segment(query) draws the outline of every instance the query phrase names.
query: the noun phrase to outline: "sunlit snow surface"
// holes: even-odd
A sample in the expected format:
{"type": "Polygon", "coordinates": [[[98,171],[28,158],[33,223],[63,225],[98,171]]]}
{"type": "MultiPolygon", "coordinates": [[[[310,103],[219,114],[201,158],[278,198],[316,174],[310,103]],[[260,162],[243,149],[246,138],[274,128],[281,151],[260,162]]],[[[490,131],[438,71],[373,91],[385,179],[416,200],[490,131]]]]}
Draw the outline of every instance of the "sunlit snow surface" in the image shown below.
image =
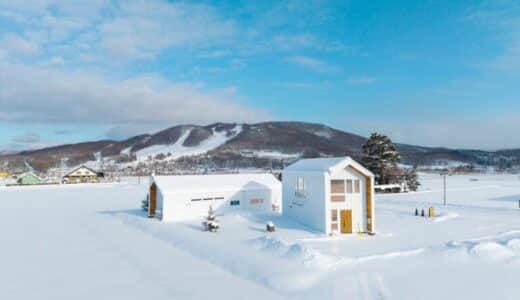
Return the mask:
{"type": "MultiPolygon", "coordinates": [[[[237,136],[242,130],[241,125],[237,125],[234,129],[234,134],[228,136],[226,131],[220,131],[220,132],[213,130],[212,134],[208,139],[204,140],[197,146],[184,146],[184,143],[191,133],[192,129],[186,130],[178,139],[174,144],[156,145],[139,150],[135,153],[138,160],[146,159],[151,156],[154,157],[159,154],[169,155],[167,159],[176,159],[180,157],[203,154],[224,144],[229,140],[237,136]]],[[[122,151],[128,151],[128,148],[122,151]]]]}
{"type": "Polygon", "coordinates": [[[407,194],[376,195],[377,236],[338,236],[326,237],[279,215],[242,213],[219,216],[221,231],[215,234],[203,232],[199,221],[184,223],[166,223],[147,218],[139,205],[146,192],[146,185],[133,182],[117,184],[0,188],[0,234],[1,238],[0,299],[320,299],[520,299],[520,211],[517,207],[520,199],[520,180],[518,176],[454,176],[448,178],[448,207],[442,207],[442,181],[439,175],[423,175],[421,192],[407,194]],[[438,218],[431,219],[414,216],[415,209],[426,209],[434,205],[438,218]],[[274,234],[265,233],[265,224],[270,220],[278,227],[274,234]]]}

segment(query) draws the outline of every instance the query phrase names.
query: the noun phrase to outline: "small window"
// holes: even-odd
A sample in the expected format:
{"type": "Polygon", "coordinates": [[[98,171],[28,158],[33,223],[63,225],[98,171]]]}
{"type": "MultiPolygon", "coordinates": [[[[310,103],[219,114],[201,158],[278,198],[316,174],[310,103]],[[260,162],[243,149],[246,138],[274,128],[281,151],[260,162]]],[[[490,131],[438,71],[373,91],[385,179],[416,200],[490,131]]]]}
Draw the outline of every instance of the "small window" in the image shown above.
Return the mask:
{"type": "Polygon", "coordinates": [[[348,194],[352,194],[353,192],[353,181],[349,179],[348,181],[347,179],[347,192],[348,194]]]}
{"type": "Polygon", "coordinates": [[[240,200],[231,200],[230,203],[231,206],[236,206],[240,205],[240,200]]]}
{"type": "Polygon", "coordinates": [[[338,218],[337,209],[333,209],[332,211],[331,209],[331,221],[333,222],[337,222],[338,220],[338,218]]]}
{"type": "Polygon", "coordinates": [[[354,193],[359,194],[360,192],[360,180],[355,180],[354,183],[354,193]]]}
{"type": "Polygon", "coordinates": [[[250,199],[250,203],[251,205],[255,205],[262,204],[263,203],[263,199],[259,198],[252,198],[254,199],[250,199]]]}
{"type": "Polygon", "coordinates": [[[296,190],[295,192],[296,196],[304,197],[305,195],[306,188],[305,185],[305,179],[302,177],[297,177],[296,184],[296,190]]]}
{"type": "Polygon", "coordinates": [[[216,197],[213,199],[218,200],[224,200],[224,197],[216,197]]]}
{"type": "Polygon", "coordinates": [[[200,201],[203,199],[197,198],[196,199],[192,199],[190,200],[195,202],[196,201],[200,201]]]}
{"type": "Polygon", "coordinates": [[[205,198],[202,200],[206,201],[210,201],[214,199],[212,198],[205,198]]]}

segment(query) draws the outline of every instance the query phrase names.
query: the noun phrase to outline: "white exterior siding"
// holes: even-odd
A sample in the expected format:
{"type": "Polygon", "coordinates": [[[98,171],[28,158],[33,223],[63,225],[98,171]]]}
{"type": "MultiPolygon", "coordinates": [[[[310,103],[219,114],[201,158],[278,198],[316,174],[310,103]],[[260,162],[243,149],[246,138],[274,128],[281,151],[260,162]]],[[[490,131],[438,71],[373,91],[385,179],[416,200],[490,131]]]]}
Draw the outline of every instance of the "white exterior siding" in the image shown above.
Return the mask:
{"type": "Polygon", "coordinates": [[[283,213],[288,216],[309,227],[321,231],[326,231],[326,219],[328,215],[325,204],[327,186],[325,173],[315,172],[283,172],[283,213]],[[296,192],[296,185],[298,176],[304,178],[305,184],[306,192],[304,197],[298,196],[296,192]]]}
{"type": "Polygon", "coordinates": [[[272,195],[280,194],[281,190],[266,190],[225,191],[197,193],[179,193],[165,194],[166,201],[164,201],[162,215],[162,221],[183,221],[201,218],[207,216],[210,206],[218,213],[224,213],[238,209],[243,209],[257,211],[271,211],[272,201],[272,195]],[[231,201],[239,201],[239,205],[231,205],[231,201]],[[256,204],[251,203],[252,200],[256,204]],[[208,200],[210,198],[213,200],[208,200]]]}
{"type": "MultiPolygon", "coordinates": [[[[345,202],[330,202],[330,196],[328,197],[330,205],[329,214],[332,209],[337,209],[339,215],[339,210],[346,209],[352,210],[352,226],[353,232],[368,232],[366,224],[366,188],[365,177],[349,168],[345,168],[335,172],[330,175],[330,180],[352,180],[353,183],[359,179],[360,189],[359,193],[349,193],[345,193],[345,202]]],[[[328,226],[330,229],[331,218],[328,219],[328,226]]],[[[345,191],[346,189],[346,182],[345,184],[345,191]]]]}
{"type": "Polygon", "coordinates": [[[274,203],[280,210],[281,192],[281,183],[269,174],[257,175],[237,174],[235,175],[200,175],[187,177],[179,176],[152,178],[157,185],[157,216],[164,221],[183,221],[201,219],[207,215],[210,207],[219,214],[239,209],[243,209],[255,211],[271,211],[274,203]]]}
{"type": "Polygon", "coordinates": [[[325,158],[303,159],[288,167],[282,173],[283,187],[283,214],[303,224],[327,234],[344,231],[353,233],[362,232],[374,233],[373,174],[361,165],[348,157],[338,157],[334,158],[325,158]],[[333,194],[331,184],[332,179],[342,181],[335,185],[333,194]],[[302,188],[302,184],[305,188],[304,198],[297,193],[302,188]],[[346,212],[341,216],[343,210],[350,210],[351,216],[346,212]],[[371,217],[372,226],[368,225],[368,217],[371,217]],[[371,211],[367,212],[367,205],[371,205],[371,211]],[[305,185],[297,178],[304,178],[305,185]],[[332,213],[337,214],[333,223],[332,213]],[[371,184],[367,184],[366,180],[370,180],[371,184]],[[367,186],[372,189],[367,192],[367,186]],[[368,194],[373,195],[368,198],[368,194]],[[351,219],[351,224],[347,222],[351,219]]]}

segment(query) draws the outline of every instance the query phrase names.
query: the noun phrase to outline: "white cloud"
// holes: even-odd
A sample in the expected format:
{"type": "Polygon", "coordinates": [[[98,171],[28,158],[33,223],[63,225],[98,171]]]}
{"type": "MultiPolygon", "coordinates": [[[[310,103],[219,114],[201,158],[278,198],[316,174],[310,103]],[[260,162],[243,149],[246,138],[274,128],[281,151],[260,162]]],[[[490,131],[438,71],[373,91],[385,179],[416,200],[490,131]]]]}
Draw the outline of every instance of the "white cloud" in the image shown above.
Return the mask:
{"type": "Polygon", "coordinates": [[[11,56],[26,55],[33,55],[39,53],[39,48],[38,44],[32,42],[18,35],[10,33],[6,33],[0,40],[0,52],[4,52],[6,56],[7,55],[11,56]]]}
{"type": "Polygon", "coordinates": [[[520,120],[516,114],[494,114],[477,117],[463,116],[440,118],[439,117],[433,118],[425,116],[421,119],[416,119],[405,121],[401,119],[397,120],[369,119],[363,118],[349,117],[349,123],[343,125],[348,128],[363,135],[367,136],[372,132],[381,132],[390,136],[394,142],[433,147],[444,147],[460,149],[472,149],[495,150],[520,147],[520,142],[514,138],[504,138],[505,136],[514,137],[518,135],[518,128],[520,128],[520,120]]]}
{"type": "Polygon", "coordinates": [[[339,71],[339,68],[319,59],[311,57],[305,56],[294,56],[287,59],[288,62],[295,64],[299,66],[317,73],[328,73],[335,72],[339,71]]]}
{"type": "Polygon", "coordinates": [[[103,59],[107,61],[130,59],[154,58],[161,51],[171,47],[201,47],[213,43],[222,43],[236,31],[233,22],[222,18],[211,6],[181,2],[171,2],[164,0],[147,0],[120,1],[102,0],[80,1],[35,1],[24,3],[0,0],[1,17],[19,23],[27,38],[36,43],[42,45],[50,52],[59,52],[64,56],[72,56],[78,59],[87,57],[96,60],[103,59]]]}
{"type": "Polygon", "coordinates": [[[27,143],[27,144],[39,142],[41,139],[40,135],[35,133],[26,133],[28,134],[24,134],[16,136],[12,138],[12,142],[17,143],[27,143]]]}
{"type": "Polygon", "coordinates": [[[125,126],[130,124],[144,128],[167,126],[180,123],[208,123],[218,121],[256,121],[269,119],[268,113],[240,104],[236,99],[236,91],[234,87],[215,90],[207,90],[200,84],[187,82],[173,83],[156,75],[139,76],[123,80],[109,80],[105,75],[93,72],[73,73],[50,68],[34,67],[5,63],[1,63],[0,67],[4,72],[0,76],[0,108],[0,121],[15,122],[40,122],[47,123],[68,122],[92,124],[105,124],[109,126],[125,126]]]}
{"type": "Polygon", "coordinates": [[[206,45],[233,35],[234,31],[234,26],[232,22],[221,18],[210,6],[181,3],[170,3],[163,1],[135,1],[121,3],[115,17],[103,23],[100,27],[100,44],[102,48],[113,54],[135,57],[147,57],[156,55],[159,50],[174,46],[183,46],[206,45]]]}

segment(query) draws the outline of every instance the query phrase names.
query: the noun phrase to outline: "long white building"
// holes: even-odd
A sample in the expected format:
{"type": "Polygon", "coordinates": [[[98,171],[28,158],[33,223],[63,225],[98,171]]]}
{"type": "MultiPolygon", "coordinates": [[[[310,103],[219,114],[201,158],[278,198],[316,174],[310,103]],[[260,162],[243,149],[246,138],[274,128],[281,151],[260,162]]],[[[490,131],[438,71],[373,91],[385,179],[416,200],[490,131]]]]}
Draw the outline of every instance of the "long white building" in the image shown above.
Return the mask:
{"type": "Polygon", "coordinates": [[[179,221],[200,219],[208,214],[210,206],[219,214],[238,209],[243,209],[257,211],[281,211],[281,197],[282,183],[271,174],[223,174],[221,175],[189,175],[167,176],[152,176],[149,191],[149,202],[148,211],[150,217],[157,217],[164,221],[179,221]]]}

